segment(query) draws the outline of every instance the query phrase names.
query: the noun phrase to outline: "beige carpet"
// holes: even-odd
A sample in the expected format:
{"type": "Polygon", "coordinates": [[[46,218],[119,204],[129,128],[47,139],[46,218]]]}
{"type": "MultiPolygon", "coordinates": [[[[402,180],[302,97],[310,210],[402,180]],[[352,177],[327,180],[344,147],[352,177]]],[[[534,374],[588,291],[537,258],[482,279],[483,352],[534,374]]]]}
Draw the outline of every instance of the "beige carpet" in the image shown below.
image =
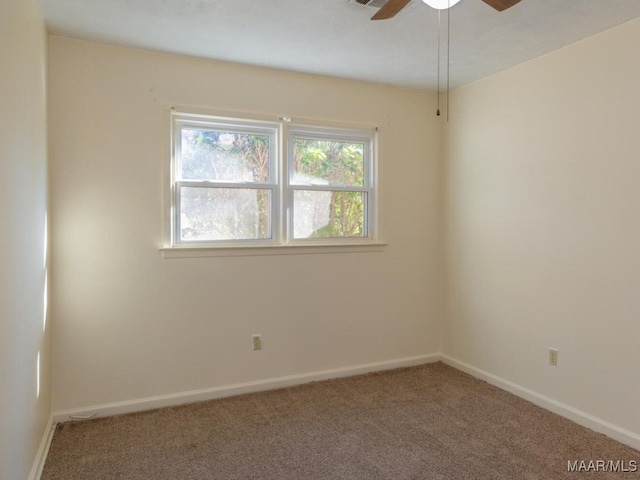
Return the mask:
{"type": "Polygon", "coordinates": [[[639,452],[537,407],[521,399],[440,363],[310,384],[291,388],[89,421],[61,424],[57,428],[41,480],[151,479],[156,480],[267,479],[271,480],[336,479],[483,479],[640,478],[639,472],[568,472],[569,462],[594,470],[598,461],[613,461],[617,468],[629,470],[640,458],[639,452]]]}

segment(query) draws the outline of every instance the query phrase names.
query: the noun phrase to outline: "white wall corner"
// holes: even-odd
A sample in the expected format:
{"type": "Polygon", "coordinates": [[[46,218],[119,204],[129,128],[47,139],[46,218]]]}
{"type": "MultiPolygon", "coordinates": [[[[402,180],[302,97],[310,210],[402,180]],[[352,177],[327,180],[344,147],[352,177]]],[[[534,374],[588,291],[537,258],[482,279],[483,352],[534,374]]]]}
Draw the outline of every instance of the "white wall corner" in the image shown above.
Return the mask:
{"type": "Polygon", "coordinates": [[[51,414],[45,428],[31,471],[27,480],[40,480],[54,435],[56,424],[54,421],[54,415],[51,414]]]}

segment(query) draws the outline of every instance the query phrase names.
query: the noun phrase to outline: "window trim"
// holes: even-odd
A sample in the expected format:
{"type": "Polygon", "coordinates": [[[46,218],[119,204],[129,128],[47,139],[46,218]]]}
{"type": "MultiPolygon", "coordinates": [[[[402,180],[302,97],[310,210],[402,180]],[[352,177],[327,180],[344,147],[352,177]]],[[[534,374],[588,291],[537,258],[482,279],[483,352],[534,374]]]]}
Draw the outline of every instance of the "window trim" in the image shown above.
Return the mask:
{"type": "MultiPolygon", "coordinates": [[[[381,240],[380,181],[378,165],[378,129],[375,127],[309,119],[301,119],[295,123],[289,117],[270,117],[248,113],[211,111],[188,107],[171,106],[168,110],[167,120],[169,127],[168,144],[169,160],[165,166],[164,243],[160,250],[164,258],[218,256],[301,254],[306,253],[334,253],[380,251],[386,244],[381,240]],[[176,213],[179,207],[178,189],[180,185],[189,184],[190,180],[176,180],[177,156],[179,152],[179,130],[185,124],[197,126],[229,127],[235,130],[245,127],[249,133],[262,128],[273,131],[276,145],[274,149],[276,157],[271,160],[269,183],[251,183],[251,188],[271,189],[272,195],[270,210],[272,235],[270,239],[179,241],[179,221],[176,213]],[[365,160],[363,186],[323,186],[290,184],[292,167],[292,158],[290,150],[292,134],[304,132],[304,138],[333,139],[364,141],[371,158],[365,160]],[[366,237],[293,238],[293,195],[295,190],[315,190],[325,191],[329,190],[362,191],[366,193],[365,215],[366,237]],[[329,137],[323,136],[324,131],[329,137]]],[[[245,183],[224,182],[224,187],[241,188],[245,183]]],[[[222,186],[223,182],[213,182],[218,186],[222,186]]]]}

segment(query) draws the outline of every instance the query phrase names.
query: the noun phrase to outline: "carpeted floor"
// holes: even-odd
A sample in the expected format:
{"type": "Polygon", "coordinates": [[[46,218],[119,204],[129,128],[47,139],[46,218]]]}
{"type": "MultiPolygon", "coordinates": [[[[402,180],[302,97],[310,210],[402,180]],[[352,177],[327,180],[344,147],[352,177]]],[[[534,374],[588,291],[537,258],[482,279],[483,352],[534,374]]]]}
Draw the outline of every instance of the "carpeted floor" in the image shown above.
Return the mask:
{"type": "Polygon", "coordinates": [[[101,419],[58,425],[41,480],[208,480],[259,479],[263,480],[404,479],[489,479],[640,478],[640,472],[595,472],[597,461],[612,461],[619,470],[632,470],[635,463],[640,469],[640,452],[555,415],[517,397],[440,363],[314,383],[296,387],[101,419]],[[568,472],[570,463],[584,471],[568,472]]]}

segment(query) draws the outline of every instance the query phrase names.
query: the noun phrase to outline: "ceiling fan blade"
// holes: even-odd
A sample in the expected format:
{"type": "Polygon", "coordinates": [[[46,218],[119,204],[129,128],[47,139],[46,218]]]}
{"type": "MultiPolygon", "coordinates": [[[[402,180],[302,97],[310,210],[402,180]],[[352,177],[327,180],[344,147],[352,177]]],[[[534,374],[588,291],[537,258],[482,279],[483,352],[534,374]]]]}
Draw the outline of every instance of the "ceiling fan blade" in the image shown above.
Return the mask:
{"type": "Polygon", "coordinates": [[[513,6],[518,3],[519,3],[520,0],[483,0],[484,2],[495,9],[499,11],[502,11],[507,9],[513,6]]]}
{"type": "Polygon", "coordinates": [[[387,3],[382,6],[370,20],[379,20],[388,19],[393,17],[403,9],[411,0],[388,0],[387,3]]]}

